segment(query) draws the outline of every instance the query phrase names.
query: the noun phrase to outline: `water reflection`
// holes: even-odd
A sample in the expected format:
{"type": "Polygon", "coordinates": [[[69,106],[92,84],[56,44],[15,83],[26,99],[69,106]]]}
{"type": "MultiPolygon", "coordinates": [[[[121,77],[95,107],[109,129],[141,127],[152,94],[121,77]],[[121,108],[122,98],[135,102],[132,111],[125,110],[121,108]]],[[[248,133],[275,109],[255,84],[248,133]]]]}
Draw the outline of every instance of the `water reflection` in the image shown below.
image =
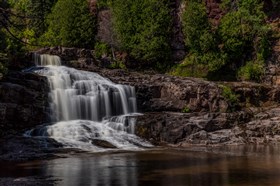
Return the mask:
{"type": "Polygon", "coordinates": [[[54,175],[59,178],[63,178],[59,185],[76,186],[90,185],[94,186],[101,185],[113,185],[134,186],[138,185],[137,182],[137,172],[136,161],[130,160],[130,158],[124,158],[125,156],[120,157],[112,155],[99,155],[92,157],[61,159],[54,160],[49,163],[46,168],[49,175],[54,175]]]}
{"type": "Polygon", "coordinates": [[[72,157],[47,161],[35,162],[17,165],[16,167],[11,166],[5,170],[5,174],[0,171],[0,177],[15,176],[28,176],[32,175],[53,176],[58,180],[57,185],[74,186],[87,186],[112,185],[133,186],[142,185],[185,186],[248,186],[252,185],[257,186],[276,186],[280,185],[280,148],[276,146],[263,146],[259,147],[231,147],[211,149],[212,152],[199,152],[189,151],[169,150],[138,152],[133,152],[105,154],[84,154],[72,157]],[[16,173],[14,168],[21,174],[16,173]]]}

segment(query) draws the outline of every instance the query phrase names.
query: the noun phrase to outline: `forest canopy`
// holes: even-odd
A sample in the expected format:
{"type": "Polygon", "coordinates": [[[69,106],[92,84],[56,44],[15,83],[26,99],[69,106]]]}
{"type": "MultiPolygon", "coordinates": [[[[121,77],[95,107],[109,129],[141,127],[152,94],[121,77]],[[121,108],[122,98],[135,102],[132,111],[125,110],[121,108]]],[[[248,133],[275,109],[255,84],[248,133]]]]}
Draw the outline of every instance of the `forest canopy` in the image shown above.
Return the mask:
{"type": "MultiPolygon", "coordinates": [[[[1,62],[0,71],[5,72],[8,59],[16,54],[21,54],[27,51],[46,46],[62,46],[95,49],[97,58],[103,54],[117,51],[128,54],[130,62],[136,63],[140,68],[148,68],[161,69],[174,75],[202,77],[212,79],[221,79],[260,80],[264,72],[264,67],[271,53],[271,38],[272,32],[268,22],[268,16],[275,16],[280,3],[276,0],[272,0],[269,8],[265,7],[263,0],[223,0],[219,7],[223,13],[217,24],[213,24],[204,0],[185,0],[181,1],[182,8],[180,17],[185,45],[185,59],[179,63],[175,64],[172,55],[173,49],[171,45],[175,17],[174,7],[170,1],[164,0],[98,0],[96,5],[91,3],[97,1],[78,0],[3,0],[0,3],[0,56],[1,62]],[[102,41],[97,37],[98,29],[98,11],[109,10],[112,14],[112,29],[115,41],[114,45],[102,41]],[[90,6],[96,6],[97,12],[92,12],[90,6]]],[[[112,54],[111,60],[117,60],[112,54]]]]}

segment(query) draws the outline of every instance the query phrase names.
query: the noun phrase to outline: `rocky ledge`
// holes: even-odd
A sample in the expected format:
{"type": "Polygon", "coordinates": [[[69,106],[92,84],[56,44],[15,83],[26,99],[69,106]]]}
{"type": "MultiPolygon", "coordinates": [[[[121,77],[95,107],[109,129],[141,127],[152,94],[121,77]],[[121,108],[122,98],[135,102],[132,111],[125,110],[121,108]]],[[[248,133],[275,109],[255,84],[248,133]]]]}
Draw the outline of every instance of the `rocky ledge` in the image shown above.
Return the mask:
{"type": "Polygon", "coordinates": [[[255,114],[243,111],[228,113],[177,113],[171,112],[157,113],[159,112],[151,113],[146,113],[138,118],[136,134],[148,140],[157,145],[171,145],[179,147],[186,147],[196,145],[206,145],[210,146],[217,145],[228,145],[251,144],[265,144],[280,143],[280,108],[275,108],[255,114]]]}
{"type": "Polygon", "coordinates": [[[280,142],[280,127],[279,88],[265,84],[261,84],[249,82],[209,82],[201,79],[176,77],[165,75],[156,74],[152,75],[120,70],[101,70],[99,73],[117,83],[123,84],[127,84],[135,86],[138,100],[138,107],[144,114],[137,119],[136,132],[137,135],[148,140],[157,145],[169,145],[181,147],[197,145],[221,145],[254,144],[268,144],[280,142]],[[233,101],[224,91],[224,87],[228,87],[231,91],[229,94],[237,99],[233,101]]]}

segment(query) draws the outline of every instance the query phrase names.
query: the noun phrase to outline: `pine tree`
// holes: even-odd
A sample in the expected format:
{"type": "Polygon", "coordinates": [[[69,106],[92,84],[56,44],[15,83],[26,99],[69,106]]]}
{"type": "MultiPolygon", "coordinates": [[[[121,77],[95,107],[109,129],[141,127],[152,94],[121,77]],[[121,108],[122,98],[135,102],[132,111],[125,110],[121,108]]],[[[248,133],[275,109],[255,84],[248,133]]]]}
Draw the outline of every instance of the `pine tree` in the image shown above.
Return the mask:
{"type": "Polygon", "coordinates": [[[58,0],[53,9],[50,15],[47,17],[49,26],[47,31],[42,38],[42,41],[47,45],[56,45],[69,46],[89,48],[93,48],[94,46],[96,31],[97,29],[96,16],[91,14],[89,10],[88,1],[86,0],[58,0]]]}

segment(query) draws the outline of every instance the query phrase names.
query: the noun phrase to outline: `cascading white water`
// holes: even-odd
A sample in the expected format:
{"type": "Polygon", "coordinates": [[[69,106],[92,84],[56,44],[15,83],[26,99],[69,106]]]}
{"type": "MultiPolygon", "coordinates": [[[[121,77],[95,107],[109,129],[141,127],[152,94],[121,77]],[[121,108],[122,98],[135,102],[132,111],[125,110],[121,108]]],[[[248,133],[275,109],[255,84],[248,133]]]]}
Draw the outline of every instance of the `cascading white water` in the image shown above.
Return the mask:
{"type": "Polygon", "coordinates": [[[48,77],[51,91],[50,93],[52,116],[52,121],[65,121],[79,119],[83,119],[97,121],[101,121],[105,117],[110,117],[116,115],[127,114],[136,112],[136,103],[134,87],[123,85],[117,85],[95,73],[83,71],[81,71],[63,66],[48,66],[35,72],[39,73],[48,77]]]}
{"type": "Polygon", "coordinates": [[[77,70],[63,66],[60,66],[61,62],[59,56],[43,55],[35,54],[35,62],[37,66],[43,66],[43,68],[35,69],[34,72],[48,77],[50,88],[49,94],[51,111],[51,119],[54,124],[33,129],[27,132],[26,135],[44,136],[51,137],[64,144],[65,146],[79,148],[86,150],[100,150],[103,149],[94,145],[93,140],[100,140],[105,141],[118,148],[125,149],[134,149],[140,146],[152,146],[148,143],[134,135],[135,118],[133,118],[137,111],[136,100],[134,87],[125,85],[118,85],[103,77],[95,73],[77,70]]]}
{"type": "Polygon", "coordinates": [[[45,66],[50,65],[59,66],[61,65],[61,61],[59,56],[44,54],[40,55],[35,53],[33,56],[34,57],[35,65],[38,66],[45,66]]]}

